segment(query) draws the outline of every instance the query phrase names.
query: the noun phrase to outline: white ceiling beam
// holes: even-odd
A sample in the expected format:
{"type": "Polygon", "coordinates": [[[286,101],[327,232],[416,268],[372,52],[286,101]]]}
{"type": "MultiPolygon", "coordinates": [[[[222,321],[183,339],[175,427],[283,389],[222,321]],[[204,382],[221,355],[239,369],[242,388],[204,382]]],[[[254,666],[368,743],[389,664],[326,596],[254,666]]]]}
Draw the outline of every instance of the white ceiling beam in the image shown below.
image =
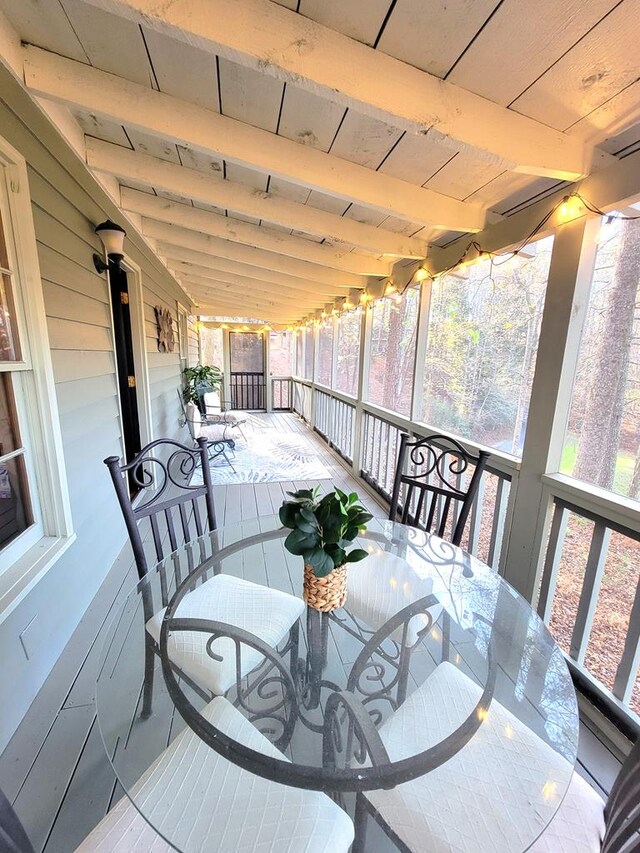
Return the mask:
{"type": "Polygon", "coordinates": [[[131,211],[155,220],[172,224],[215,237],[325,266],[359,275],[386,276],[391,272],[391,262],[364,255],[351,253],[348,249],[321,245],[316,242],[252,224],[133,189],[122,187],[120,194],[120,205],[124,210],[131,211]]]}
{"type": "Polygon", "coordinates": [[[271,223],[327,239],[333,243],[342,243],[380,255],[420,259],[427,257],[428,245],[425,240],[396,233],[265,192],[261,192],[242,184],[180,165],[92,137],[85,137],[87,164],[95,171],[112,175],[157,189],[189,197],[195,201],[212,205],[271,223]]]}
{"type": "Polygon", "coordinates": [[[143,217],[142,228],[145,236],[218,257],[249,264],[260,269],[267,269],[339,287],[363,287],[363,277],[352,273],[338,271],[309,262],[283,256],[273,252],[254,248],[196,232],[191,230],[143,217]]]}
{"type": "Polygon", "coordinates": [[[335,291],[344,295],[347,289],[335,284],[325,284],[308,279],[263,268],[258,268],[254,265],[218,257],[211,254],[178,246],[168,241],[158,241],[156,245],[158,253],[172,262],[176,261],[207,268],[212,271],[241,276],[248,278],[254,281],[271,283],[288,287],[293,289],[322,294],[335,291]]]}
{"type": "Polygon", "coordinates": [[[448,230],[475,232],[484,226],[485,216],[480,204],[459,201],[276,135],[193,104],[33,46],[26,46],[24,67],[25,83],[32,93],[83,109],[174,142],[262,171],[351,202],[371,207],[383,213],[448,230]]]}
{"type": "Polygon", "coordinates": [[[312,92],[412,133],[425,133],[433,130],[468,147],[500,159],[512,170],[565,180],[574,180],[588,173],[590,165],[582,142],[396,59],[268,0],[177,0],[161,3],[156,0],[88,0],[94,5],[109,9],[189,44],[312,92]]]}
{"type": "Polygon", "coordinates": [[[333,300],[337,294],[329,286],[321,290],[312,289],[307,287],[291,288],[280,284],[276,284],[262,280],[258,277],[250,277],[227,273],[205,266],[191,264],[171,258],[167,258],[167,264],[177,277],[192,275],[207,279],[213,279],[218,282],[224,282],[228,288],[244,288],[246,293],[257,288],[262,292],[269,295],[278,295],[287,296],[294,300],[314,296],[327,302],[333,300]]]}

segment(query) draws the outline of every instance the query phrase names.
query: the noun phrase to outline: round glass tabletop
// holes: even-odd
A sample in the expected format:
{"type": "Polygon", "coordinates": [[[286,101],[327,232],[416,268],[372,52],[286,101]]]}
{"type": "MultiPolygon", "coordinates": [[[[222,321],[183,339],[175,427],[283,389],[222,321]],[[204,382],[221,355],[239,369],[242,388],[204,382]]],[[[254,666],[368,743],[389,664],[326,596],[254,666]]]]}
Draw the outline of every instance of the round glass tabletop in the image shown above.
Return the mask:
{"type": "Polygon", "coordinates": [[[577,753],[578,715],[574,688],[561,652],[530,605],[492,570],[457,547],[413,528],[374,519],[357,542],[370,556],[349,566],[346,607],[325,615],[302,603],[302,561],[284,549],[285,531],[276,515],[222,528],[178,550],[152,570],[127,597],[107,628],[97,682],[97,716],[105,747],[121,785],[139,811],[162,837],[183,853],[212,849],[199,833],[183,833],[170,809],[160,808],[149,789],[155,777],[167,778],[166,764],[188,734],[203,752],[197,762],[172,761],[172,779],[179,778],[180,790],[205,799],[197,765],[210,750],[256,776],[291,786],[328,792],[345,805],[347,792],[365,791],[370,809],[385,814],[385,799],[421,779],[419,789],[429,800],[469,798],[468,809],[485,809],[489,797],[502,846],[493,839],[491,850],[525,851],[551,821],[568,787],[577,753]],[[225,724],[227,710],[239,719],[225,724]]]}

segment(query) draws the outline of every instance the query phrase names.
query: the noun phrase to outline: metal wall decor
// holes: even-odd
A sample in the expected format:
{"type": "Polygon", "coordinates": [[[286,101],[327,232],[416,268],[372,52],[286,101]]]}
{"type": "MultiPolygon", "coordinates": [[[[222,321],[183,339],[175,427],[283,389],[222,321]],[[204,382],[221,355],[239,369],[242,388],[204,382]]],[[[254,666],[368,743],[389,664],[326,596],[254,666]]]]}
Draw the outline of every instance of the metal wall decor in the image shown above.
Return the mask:
{"type": "Polygon", "coordinates": [[[173,319],[170,310],[161,306],[155,306],[154,309],[156,317],[158,329],[158,352],[173,352],[175,347],[175,339],[173,327],[173,319]]]}

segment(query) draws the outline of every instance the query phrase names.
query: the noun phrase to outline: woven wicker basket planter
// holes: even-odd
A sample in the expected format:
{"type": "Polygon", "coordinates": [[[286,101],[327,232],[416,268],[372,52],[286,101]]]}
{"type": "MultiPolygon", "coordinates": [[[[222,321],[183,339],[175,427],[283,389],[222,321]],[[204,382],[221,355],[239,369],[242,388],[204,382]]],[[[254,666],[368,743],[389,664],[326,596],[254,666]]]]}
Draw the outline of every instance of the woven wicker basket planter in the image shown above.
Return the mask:
{"type": "Polygon", "coordinates": [[[346,600],[347,586],[347,565],[335,569],[325,577],[321,578],[316,577],[311,566],[305,565],[304,569],[303,598],[310,607],[322,612],[329,612],[343,606],[346,600]]]}

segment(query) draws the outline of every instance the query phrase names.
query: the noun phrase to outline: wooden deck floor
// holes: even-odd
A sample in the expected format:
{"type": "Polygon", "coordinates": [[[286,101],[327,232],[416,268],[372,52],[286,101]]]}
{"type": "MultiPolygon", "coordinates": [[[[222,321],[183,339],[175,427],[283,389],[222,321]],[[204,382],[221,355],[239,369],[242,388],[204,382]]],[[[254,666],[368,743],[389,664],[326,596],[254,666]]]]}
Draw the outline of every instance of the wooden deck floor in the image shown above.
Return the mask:
{"type": "MultiPolygon", "coordinates": [[[[94,685],[100,649],[96,641],[103,623],[137,581],[131,550],[128,545],[121,553],[46,682],[5,751],[0,757],[0,786],[14,805],[38,853],[70,853],[122,795],[106,757],[96,721],[94,702],[94,685]]],[[[286,491],[310,485],[302,482],[271,483],[215,486],[215,501],[219,526],[245,521],[277,512],[286,491]]],[[[258,415],[266,426],[288,431],[302,431],[314,442],[334,484],[347,491],[357,490],[371,512],[380,517],[386,516],[385,509],[363,483],[354,479],[345,463],[296,417],[288,414],[258,415]]],[[[616,758],[584,724],[581,728],[578,770],[603,794],[608,791],[620,765],[616,758]]],[[[377,853],[393,849],[372,825],[367,846],[377,853]]]]}

